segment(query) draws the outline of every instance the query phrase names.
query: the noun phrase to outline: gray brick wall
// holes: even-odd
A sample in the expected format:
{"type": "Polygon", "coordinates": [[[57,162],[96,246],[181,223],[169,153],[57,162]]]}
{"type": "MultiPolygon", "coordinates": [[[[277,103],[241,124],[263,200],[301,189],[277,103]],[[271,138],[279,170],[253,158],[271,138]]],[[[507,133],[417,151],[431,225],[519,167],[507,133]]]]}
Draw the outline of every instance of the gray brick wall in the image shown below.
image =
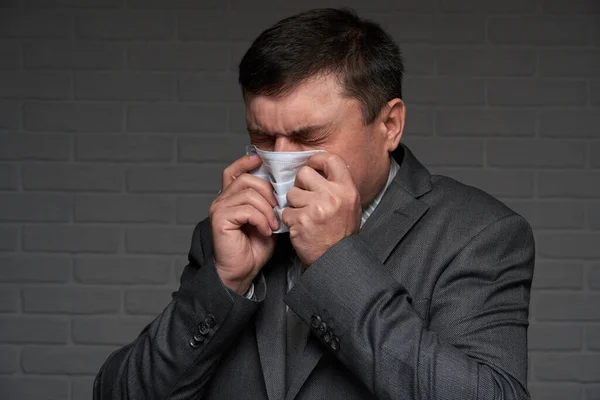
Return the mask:
{"type": "MultiPolygon", "coordinates": [[[[0,399],[90,399],[93,376],[110,351],[130,341],[166,305],[183,267],[194,224],[206,215],[207,208],[219,186],[221,168],[242,154],[245,141],[242,103],[235,80],[237,62],[255,35],[279,18],[312,6],[341,5],[342,1],[207,0],[0,0],[0,399]]],[[[493,193],[528,218],[535,230],[538,257],[531,305],[530,352],[530,389],[535,400],[600,400],[600,2],[594,0],[349,0],[344,3],[381,22],[404,48],[407,72],[405,98],[409,109],[405,141],[433,172],[444,173],[493,193]]]]}

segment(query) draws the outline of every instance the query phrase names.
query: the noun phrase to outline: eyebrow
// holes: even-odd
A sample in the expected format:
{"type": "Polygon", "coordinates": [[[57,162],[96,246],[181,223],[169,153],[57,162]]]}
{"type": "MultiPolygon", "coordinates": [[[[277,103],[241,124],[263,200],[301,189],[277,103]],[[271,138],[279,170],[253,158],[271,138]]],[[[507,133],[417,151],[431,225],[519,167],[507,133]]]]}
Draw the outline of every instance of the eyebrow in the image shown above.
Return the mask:
{"type": "MultiPolygon", "coordinates": [[[[324,130],[330,127],[330,124],[324,124],[320,125],[310,125],[296,129],[288,133],[292,136],[306,136],[311,134],[317,131],[324,130]]],[[[272,136],[275,136],[279,133],[273,132],[268,132],[258,128],[248,126],[247,129],[249,133],[254,134],[264,134],[272,136]]]]}

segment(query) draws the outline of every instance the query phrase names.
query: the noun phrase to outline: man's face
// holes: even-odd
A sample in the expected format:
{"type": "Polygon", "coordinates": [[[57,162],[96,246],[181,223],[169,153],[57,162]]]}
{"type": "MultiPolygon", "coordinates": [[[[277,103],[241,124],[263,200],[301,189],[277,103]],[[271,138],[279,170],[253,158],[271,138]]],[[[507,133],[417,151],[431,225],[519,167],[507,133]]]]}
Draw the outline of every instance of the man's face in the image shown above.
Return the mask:
{"type": "Polygon", "coordinates": [[[392,146],[385,123],[378,118],[373,124],[364,125],[359,100],[341,96],[341,87],[332,75],[313,77],[301,84],[284,96],[276,97],[246,94],[246,119],[251,143],[261,149],[269,151],[302,151],[320,149],[339,155],[347,164],[361,196],[363,207],[372,201],[386,181],[389,168],[389,152],[392,146]]]}

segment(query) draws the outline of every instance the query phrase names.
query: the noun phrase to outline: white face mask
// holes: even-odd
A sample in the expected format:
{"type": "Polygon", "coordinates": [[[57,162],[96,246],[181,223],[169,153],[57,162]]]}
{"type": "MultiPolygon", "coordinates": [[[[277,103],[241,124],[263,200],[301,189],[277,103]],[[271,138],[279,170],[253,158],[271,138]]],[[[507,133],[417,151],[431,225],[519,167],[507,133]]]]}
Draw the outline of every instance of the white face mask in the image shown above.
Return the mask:
{"type": "Polygon", "coordinates": [[[294,185],[297,172],[308,160],[314,154],[320,152],[324,152],[324,150],[319,150],[295,152],[273,152],[261,150],[249,144],[246,148],[246,154],[258,154],[263,162],[257,169],[250,173],[272,184],[278,204],[274,209],[276,216],[280,223],[280,228],[273,233],[288,232],[288,227],[281,222],[281,214],[283,210],[287,205],[287,193],[294,185]]]}

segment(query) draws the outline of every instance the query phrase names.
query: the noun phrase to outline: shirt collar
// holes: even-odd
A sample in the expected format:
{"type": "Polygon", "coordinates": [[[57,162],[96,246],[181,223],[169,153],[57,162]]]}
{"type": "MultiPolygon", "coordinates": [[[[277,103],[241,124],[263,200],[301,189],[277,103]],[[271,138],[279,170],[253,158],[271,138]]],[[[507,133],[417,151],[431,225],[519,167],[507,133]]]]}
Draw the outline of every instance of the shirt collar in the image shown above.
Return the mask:
{"type": "Polygon", "coordinates": [[[397,173],[399,169],[399,165],[392,156],[390,159],[390,168],[386,184],[382,190],[378,194],[375,198],[363,211],[361,219],[361,228],[376,208],[380,202],[385,192],[393,180],[397,173]]]}

